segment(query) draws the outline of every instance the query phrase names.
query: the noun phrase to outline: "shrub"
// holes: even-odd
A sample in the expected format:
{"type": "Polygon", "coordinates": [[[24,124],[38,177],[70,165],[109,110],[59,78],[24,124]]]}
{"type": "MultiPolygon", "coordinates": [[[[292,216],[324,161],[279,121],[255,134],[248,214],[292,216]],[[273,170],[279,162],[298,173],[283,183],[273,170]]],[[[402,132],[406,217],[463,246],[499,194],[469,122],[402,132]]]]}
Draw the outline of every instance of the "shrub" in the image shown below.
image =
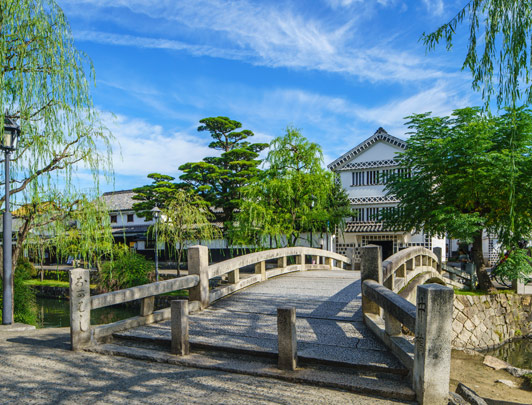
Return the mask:
{"type": "Polygon", "coordinates": [[[27,277],[28,278],[33,278],[37,276],[38,272],[34,265],[30,262],[28,258],[22,257],[18,259],[17,267],[16,268],[16,272],[23,272],[27,277]]]}
{"type": "Polygon", "coordinates": [[[107,291],[112,291],[144,284],[150,283],[154,267],[153,263],[149,261],[143,256],[135,252],[130,251],[128,248],[118,247],[114,252],[112,260],[104,263],[100,269],[97,283],[100,290],[107,291]]]}

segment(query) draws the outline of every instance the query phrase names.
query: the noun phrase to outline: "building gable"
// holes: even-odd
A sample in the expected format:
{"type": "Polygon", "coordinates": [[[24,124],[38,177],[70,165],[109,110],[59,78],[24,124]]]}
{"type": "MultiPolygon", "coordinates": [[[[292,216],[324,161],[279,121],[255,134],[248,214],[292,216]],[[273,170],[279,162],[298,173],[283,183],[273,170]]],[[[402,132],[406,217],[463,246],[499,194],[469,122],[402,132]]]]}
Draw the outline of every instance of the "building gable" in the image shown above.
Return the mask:
{"type": "Polygon", "coordinates": [[[328,165],[328,168],[333,171],[349,170],[366,168],[392,166],[397,165],[393,158],[396,153],[406,149],[406,142],[390,135],[381,127],[370,137],[328,165]]]}

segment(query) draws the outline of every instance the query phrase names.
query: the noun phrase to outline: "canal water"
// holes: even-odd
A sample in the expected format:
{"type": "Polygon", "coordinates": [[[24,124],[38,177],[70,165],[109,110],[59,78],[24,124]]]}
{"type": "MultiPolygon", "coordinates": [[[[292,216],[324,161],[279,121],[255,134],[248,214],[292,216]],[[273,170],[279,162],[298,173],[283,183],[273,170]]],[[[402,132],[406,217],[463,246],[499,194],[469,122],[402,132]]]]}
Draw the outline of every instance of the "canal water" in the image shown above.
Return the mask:
{"type": "MultiPolygon", "coordinates": [[[[37,297],[37,301],[39,322],[39,327],[43,328],[60,327],[68,327],[70,324],[70,309],[68,299],[46,298],[41,298],[37,297]]],[[[139,308],[134,306],[113,306],[109,307],[96,309],[91,311],[91,324],[96,325],[101,324],[105,324],[132,317],[139,315],[139,308]]]]}
{"type": "Polygon", "coordinates": [[[503,345],[496,349],[490,350],[484,353],[505,361],[515,367],[526,369],[532,369],[532,338],[526,338],[522,339],[516,339],[503,345]]]}

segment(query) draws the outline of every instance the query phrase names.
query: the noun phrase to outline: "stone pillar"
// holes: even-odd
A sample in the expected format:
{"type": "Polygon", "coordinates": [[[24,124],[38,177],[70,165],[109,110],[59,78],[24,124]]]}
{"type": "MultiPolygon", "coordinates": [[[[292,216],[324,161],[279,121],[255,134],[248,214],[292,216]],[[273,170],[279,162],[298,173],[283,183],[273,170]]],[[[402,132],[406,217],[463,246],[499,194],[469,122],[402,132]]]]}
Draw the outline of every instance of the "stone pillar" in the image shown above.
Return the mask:
{"type": "Polygon", "coordinates": [[[297,366],[297,345],[296,322],[296,310],[293,306],[288,308],[278,308],[277,311],[278,316],[277,320],[278,332],[278,367],[283,370],[295,370],[297,366]]]}
{"type": "Polygon", "coordinates": [[[199,282],[197,286],[190,289],[189,292],[190,300],[195,301],[199,301],[201,310],[209,306],[209,287],[208,264],[208,247],[196,245],[188,248],[188,269],[189,275],[199,275],[199,282]]]}
{"type": "MultiPolygon", "coordinates": [[[[361,248],[361,283],[369,279],[376,281],[381,285],[383,281],[381,246],[372,245],[368,245],[361,248]]],[[[375,303],[363,296],[362,297],[362,305],[363,313],[369,313],[379,315],[381,315],[381,308],[375,303]]]]}
{"type": "Polygon", "coordinates": [[[428,284],[417,287],[417,309],[415,333],[415,341],[413,375],[413,386],[417,400],[420,404],[435,405],[446,405],[448,400],[451,359],[451,344],[452,322],[454,291],[450,288],[437,284],[428,284]]]}
{"type": "Polygon", "coordinates": [[[434,254],[437,256],[438,260],[437,266],[437,270],[441,275],[442,271],[442,248],[440,247],[434,247],[433,250],[434,254]]]}
{"type": "Polygon", "coordinates": [[[260,262],[255,264],[255,274],[261,274],[261,280],[264,281],[266,280],[266,262],[264,261],[260,262]]]}
{"type": "Polygon", "coordinates": [[[277,263],[278,268],[283,268],[287,267],[287,257],[285,256],[278,258],[278,265],[277,263]]]}
{"type": "Polygon", "coordinates": [[[147,297],[141,300],[141,304],[140,315],[144,317],[153,314],[154,309],[155,297],[153,296],[151,297],[147,297]]]}
{"type": "Polygon", "coordinates": [[[176,354],[181,356],[188,355],[190,351],[189,346],[189,334],[188,311],[188,300],[173,300],[171,303],[171,353],[176,354]]]}
{"type": "Polygon", "coordinates": [[[477,279],[474,263],[466,263],[465,266],[465,271],[470,275],[471,285],[470,287],[472,291],[473,290],[476,289],[477,279]]]}
{"type": "Polygon", "coordinates": [[[351,247],[350,247],[346,249],[346,256],[351,259],[351,264],[350,268],[351,270],[355,270],[355,248],[351,247]]]}
{"type": "Polygon", "coordinates": [[[235,270],[228,273],[228,282],[231,284],[235,284],[239,282],[240,280],[239,269],[235,269],[235,270]]]}
{"type": "Polygon", "coordinates": [[[325,265],[330,269],[334,268],[333,267],[333,259],[329,257],[325,257],[324,259],[325,261],[325,265]]]}
{"type": "Polygon", "coordinates": [[[305,262],[305,255],[303,254],[301,254],[296,256],[296,264],[300,264],[301,266],[301,267],[300,271],[304,271],[306,269],[305,262]]]}
{"type": "Polygon", "coordinates": [[[90,279],[89,270],[85,269],[74,269],[69,271],[70,291],[70,320],[71,346],[72,350],[79,350],[84,347],[89,345],[91,341],[90,316],[91,305],[90,290],[90,279]]]}

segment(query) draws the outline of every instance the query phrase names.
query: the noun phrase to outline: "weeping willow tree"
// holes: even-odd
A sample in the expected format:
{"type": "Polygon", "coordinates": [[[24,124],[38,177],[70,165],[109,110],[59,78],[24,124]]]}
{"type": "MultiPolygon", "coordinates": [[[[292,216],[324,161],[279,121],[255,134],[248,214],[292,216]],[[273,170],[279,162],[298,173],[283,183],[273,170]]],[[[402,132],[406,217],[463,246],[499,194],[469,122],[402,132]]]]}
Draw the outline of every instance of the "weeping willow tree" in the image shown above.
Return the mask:
{"type": "MultiPolygon", "coordinates": [[[[91,99],[90,91],[93,81],[93,68],[87,56],[76,50],[70,28],[62,11],[54,0],[1,0],[0,8],[0,123],[7,117],[20,124],[22,134],[18,148],[12,155],[10,188],[15,207],[20,207],[14,214],[19,225],[16,235],[17,241],[13,254],[13,264],[17,260],[31,232],[67,218],[80,203],[83,198],[76,186],[74,174],[78,171],[91,174],[97,191],[100,174],[110,175],[111,136],[103,125],[91,99]]],[[[5,203],[5,196],[1,196],[0,203],[5,203]]],[[[3,125],[0,132],[3,137],[3,125]]]]}
{"type": "Polygon", "coordinates": [[[276,246],[283,246],[285,242],[289,246],[296,246],[304,232],[334,232],[337,226],[342,230],[344,223],[344,218],[353,215],[347,195],[335,180],[334,174],[322,168],[323,158],[320,146],[307,140],[297,129],[288,127],[285,135],[277,138],[271,143],[269,152],[265,161],[270,166],[256,181],[242,189],[243,200],[234,231],[234,240],[243,245],[251,244],[259,247],[266,246],[271,238],[275,240],[276,246]]]}
{"type": "Polygon", "coordinates": [[[516,163],[518,156],[517,138],[520,124],[517,112],[521,103],[527,104],[532,101],[531,76],[532,60],[532,43],[532,0],[470,0],[452,19],[433,32],[422,36],[422,40],[430,51],[444,41],[448,50],[452,47],[460,25],[467,24],[469,33],[468,45],[462,68],[471,72],[473,89],[480,91],[487,107],[489,107],[491,99],[495,94],[497,107],[508,107],[513,113],[507,125],[511,132],[509,146],[510,160],[509,165],[511,170],[507,178],[509,186],[508,199],[510,206],[508,214],[498,235],[504,246],[514,257],[510,262],[523,262],[520,258],[525,257],[520,246],[522,240],[531,238],[531,229],[524,230],[516,225],[516,186],[519,173],[516,163]]]}
{"type": "MultiPolygon", "coordinates": [[[[171,246],[176,257],[178,274],[180,274],[180,268],[183,252],[187,244],[199,240],[210,240],[222,237],[222,233],[220,229],[210,222],[214,217],[205,206],[205,202],[200,198],[184,190],[178,190],[172,192],[171,196],[168,196],[165,207],[161,211],[161,218],[158,224],[158,233],[160,240],[171,246]]],[[[151,232],[154,233],[154,226],[151,226],[151,232]]]]}

